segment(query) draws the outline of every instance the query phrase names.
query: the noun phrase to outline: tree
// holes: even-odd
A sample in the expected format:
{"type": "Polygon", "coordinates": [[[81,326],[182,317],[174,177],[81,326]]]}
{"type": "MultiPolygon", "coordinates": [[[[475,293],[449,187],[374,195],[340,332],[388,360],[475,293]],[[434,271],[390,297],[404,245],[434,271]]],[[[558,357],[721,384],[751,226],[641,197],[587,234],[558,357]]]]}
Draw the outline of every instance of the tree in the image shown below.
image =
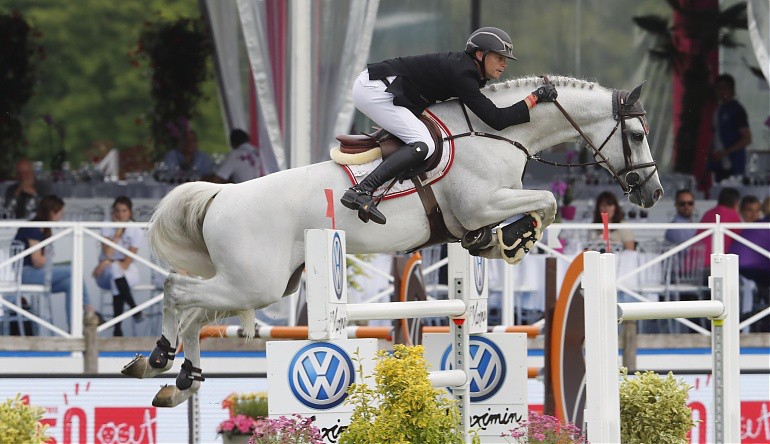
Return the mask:
{"type": "Polygon", "coordinates": [[[32,96],[36,80],[36,62],[45,56],[43,47],[35,44],[34,39],[40,37],[40,33],[32,29],[25,18],[19,12],[15,11],[8,14],[0,14],[0,83],[0,144],[3,148],[3,157],[0,162],[0,177],[6,177],[17,159],[21,156],[22,149],[26,141],[24,135],[21,117],[21,112],[32,96]]]}
{"type": "Polygon", "coordinates": [[[735,47],[740,46],[734,39],[734,31],[747,28],[746,5],[741,2],[720,11],[716,1],[666,0],[674,12],[673,19],[657,15],[638,16],[633,18],[635,24],[655,37],[655,43],[648,53],[655,59],[666,65],[675,75],[675,82],[681,82],[681,97],[676,97],[678,89],[675,84],[674,110],[679,109],[679,126],[675,126],[674,152],[676,157],[674,167],[675,171],[699,176],[705,167],[705,158],[708,151],[709,135],[711,113],[714,104],[712,83],[718,73],[714,70],[718,47],[735,47]]]}

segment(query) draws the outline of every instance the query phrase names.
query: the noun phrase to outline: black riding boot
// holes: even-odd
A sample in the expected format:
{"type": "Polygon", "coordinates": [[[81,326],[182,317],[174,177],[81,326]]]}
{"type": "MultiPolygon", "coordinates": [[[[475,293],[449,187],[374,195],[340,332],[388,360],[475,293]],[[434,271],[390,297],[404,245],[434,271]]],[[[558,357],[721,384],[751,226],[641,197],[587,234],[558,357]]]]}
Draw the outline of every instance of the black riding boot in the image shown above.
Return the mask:
{"type": "Polygon", "coordinates": [[[427,158],[428,148],[424,142],[416,142],[405,145],[392,154],[373,170],[365,179],[345,192],[341,199],[341,203],[348,208],[359,211],[359,217],[366,223],[369,219],[379,224],[386,224],[386,217],[377,209],[373,194],[375,190],[386,182],[417,168],[427,158]]]}
{"type": "MultiPolygon", "coordinates": [[[[119,292],[119,294],[128,305],[131,309],[137,306],[136,302],[134,301],[130,287],[125,277],[120,277],[114,281],[119,292]]],[[[142,312],[138,312],[133,315],[133,317],[137,322],[142,320],[142,312]]]]}
{"type": "MultiPolygon", "coordinates": [[[[125,302],[122,296],[120,294],[116,295],[113,295],[113,318],[120,316],[123,312],[124,304],[125,302]]],[[[114,331],[113,336],[118,337],[122,337],[123,335],[121,323],[114,324],[114,331]]]]}

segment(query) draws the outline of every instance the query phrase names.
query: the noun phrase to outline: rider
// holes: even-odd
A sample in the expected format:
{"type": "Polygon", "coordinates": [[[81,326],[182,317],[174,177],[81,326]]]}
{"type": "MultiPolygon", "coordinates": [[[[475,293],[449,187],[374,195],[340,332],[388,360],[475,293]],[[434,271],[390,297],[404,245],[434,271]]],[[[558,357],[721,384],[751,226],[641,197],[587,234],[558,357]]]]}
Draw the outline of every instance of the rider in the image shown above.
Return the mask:
{"type": "Polygon", "coordinates": [[[397,58],[371,64],[359,75],[353,86],[353,99],[357,108],[391,134],[398,137],[406,144],[384,160],[362,181],[345,192],[340,202],[349,209],[358,210],[364,221],[370,219],[379,224],[385,224],[387,218],[377,209],[373,194],[377,188],[389,180],[409,174],[409,178],[416,174],[422,164],[435,150],[434,142],[426,126],[417,118],[430,104],[456,97],[489,126],[498,131],[512,125],[529,122],[529,110],[538,103],[555,101],[558,91],[551,85],[541,86],[524,99],[508,107],[499,108],[479,90],[491,79],[499,79],[507,65],[507,59],[517,60],[513,53],[511,37],[503,30],[492,27],[483,27],[473,32],[467,40],[465,52],[447,52],[397,58]]]}

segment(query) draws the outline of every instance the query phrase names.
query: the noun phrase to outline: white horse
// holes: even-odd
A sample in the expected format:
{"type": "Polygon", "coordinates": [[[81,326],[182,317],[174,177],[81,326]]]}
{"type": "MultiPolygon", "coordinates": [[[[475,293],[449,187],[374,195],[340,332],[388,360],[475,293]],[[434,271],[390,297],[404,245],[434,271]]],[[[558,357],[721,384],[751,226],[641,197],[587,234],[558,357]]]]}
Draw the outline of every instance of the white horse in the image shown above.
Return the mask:
{"type": "MultiPolygon", "coordinates": [[[[296,290],[305,259],[304,230],[327,227],[325,189],[332,188],[337,197],[352,184],[340,165],[330,161],[283,171],[240,184],[189,183],[178,186],[161,201],[150,223],[150,241],[155,254],[170,264],[172,271],[165,283],[162,336],[149,358],[138,355],[122,372],[137,378],[152,377],[171,368],[179,333],[186,357],[174,386],[161,387],[153,402],[155,406],[177,406],[199,389],[201,380],[199,334],[201,326],[212,319],[238,314],[248,335],[254,334],[254,313],[296,290]]],[[[455,139],[455,161],[445,177],[432,185],[448,230],[456,239],[477,228],[493,226],[517,214],[537,213],[544,228],[553,222],[558,204],[550,191],[522,189],[522,173],[529,156],[563,142],[588,140],[595,158],[614,175],[632,203],[647,208],[655,204],[663,192],[646,138],[647,127],[639,97],[641,84],[631,93],[608,89],[587,81],[556,76],[550,80],[559,89],[559,103],[575,121],[574,127],[553,103],[541,103],[531,110],[531,122],[495,131],[471,114],[468,121],[456,99],[434,105],[429,108],[455,135],[472,130],[495,135],[501,139],[476,135],[455,139]],[[601,148],[590,142],[599,141],[601,148]]],[[[429,226],[422,203],[416,194],[383,201],[379,207],[387,216],[387,225],[361,222],[356,213],[345,208],[335,199],[337,229],[345,230],[348,253],[377,253],[403,251],[421,246],[429,239],[429,226]]],[[[522,99],[544,81],[536,76],[489,86],[482,91],[498,106],[508,106],[522,99]]],[[[484,248],[482,254],[491,258],[493,248],[484,248]]]]}

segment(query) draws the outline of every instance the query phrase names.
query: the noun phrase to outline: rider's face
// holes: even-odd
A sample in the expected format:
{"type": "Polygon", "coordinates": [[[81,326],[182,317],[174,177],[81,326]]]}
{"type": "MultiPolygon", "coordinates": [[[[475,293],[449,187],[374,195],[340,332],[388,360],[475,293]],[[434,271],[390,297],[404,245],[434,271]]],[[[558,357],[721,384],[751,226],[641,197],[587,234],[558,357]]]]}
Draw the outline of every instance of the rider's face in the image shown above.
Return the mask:
{"type": "Polygon", "coordinates": [[[499,79],[503,73],[507,65],[507,59],[504,57],[498,54],[490,52],[485,59],[484,66],[485,73],[487,78],[494,79],[499,79]]]}

